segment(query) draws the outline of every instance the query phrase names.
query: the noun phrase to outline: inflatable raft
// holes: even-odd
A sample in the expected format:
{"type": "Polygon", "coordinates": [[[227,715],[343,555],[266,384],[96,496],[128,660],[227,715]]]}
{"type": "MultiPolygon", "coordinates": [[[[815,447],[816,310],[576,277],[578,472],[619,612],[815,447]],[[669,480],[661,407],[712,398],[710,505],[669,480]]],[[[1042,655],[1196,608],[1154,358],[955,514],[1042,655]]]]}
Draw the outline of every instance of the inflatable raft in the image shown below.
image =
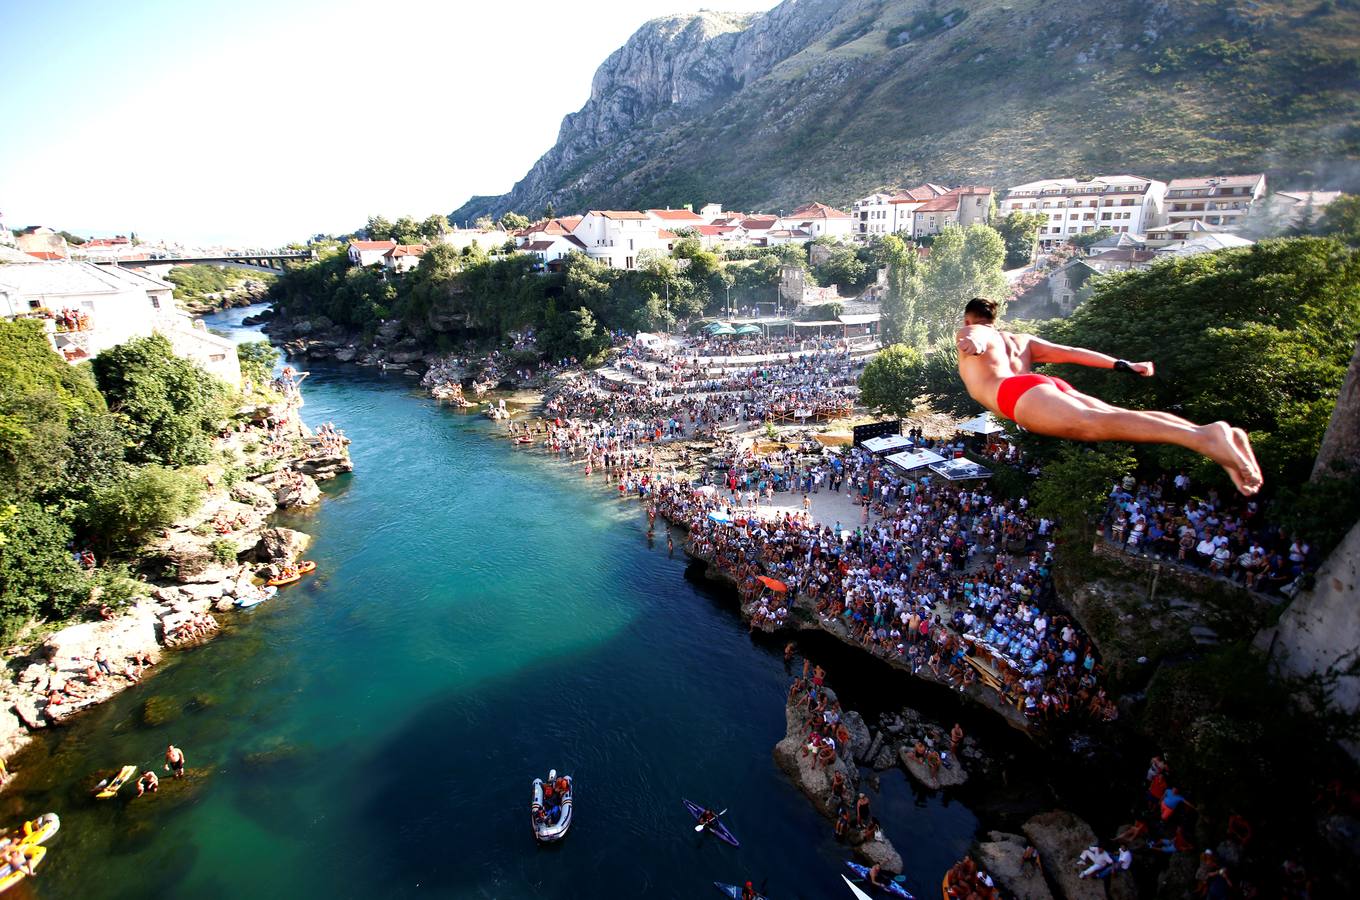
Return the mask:
{"type": "Polygon", "coordinates": [[[249,608],[271,599],[277,594],[278,590],[277,586],[268,585],[255,588],[252,593],[242,596],[237,597],[235,604],[238,608],[249,608]]]}
{"type": "MultiPolygon", "coordinates": [[[[543,779],[534,778],[531,811],[531,823],[537,840],[541,842],[554,842],[564,837],[571,825],[574,805],[574,783],[571,776],[564,776],[568,784],[568,791],[565,797],[559,800],[560,812],[555,822],[551,822],[547,819],[548,809],[544,807],[543,779]]],[[[556,769],[549,772],[549,781],[555,781],[557,777],[556,769]]]]}
{"type": "Polygon", "coordinates": [[[316,570],[316,563],[313,561],[304,561],[298,566],[294,575],[287,577],[278,577],[270,579],[266,582],[267,586],[274,587],[279,587],[294,583],[301,579],[301,577],[316,570]]]}
{"type": "Polygon", "coordinates": [[[56,813],[48,813],[35,819],[27,821],[5,834],[0,840],[0,844],[6,845],[10,843],[29,844],[43,844],[60,829],[60,821],[56,813]]]}
{"type": "MultiPolygon", "coordinates": [[[[26,877],[27,873],[21,869],[17,871],[7,864],[0,867],[0,892],[4,892],[26,877]]],[[[37,844],[20,844],[20,850],[27,859],[30,867],[36,869],[47,853],[47,848],[37,844]]]]}

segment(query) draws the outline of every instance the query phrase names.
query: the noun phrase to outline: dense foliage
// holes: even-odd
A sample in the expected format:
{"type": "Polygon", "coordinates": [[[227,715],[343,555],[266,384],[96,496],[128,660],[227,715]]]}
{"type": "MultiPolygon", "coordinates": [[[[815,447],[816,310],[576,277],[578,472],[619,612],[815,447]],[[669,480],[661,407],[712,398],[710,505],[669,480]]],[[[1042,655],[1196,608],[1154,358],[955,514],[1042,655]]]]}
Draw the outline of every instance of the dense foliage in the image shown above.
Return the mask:
{"type": "Polygon", "coordinates": [[[434,214],[419,222],[409,216],[404,216],[392,222],[381,216],[370,216],[363,230],[369,240],[394,240],[399,244],[415,244],[434,241],[449,230],[449,221],[444,215],[434,214]]]}
{"type": "Polygon", "coordinates": [[[194,363],[175,355],[168,339],[160,335],[134,339],[103,352],[93,360],[93,370],[97,384],[112,410],[120,415],[131,442],[127,458],[133,463],[158,463],[177,466],[207,462],[211,437],[226,414],[227,386],[203,373],[194,363]]]}
{"type": "MultiPolygon", "coordinates": [[[[1104,370],[1062,365],[1057,372],[1079,389],[1123,407],[1171,411],[1197,422],[1224,420],[1250,431],[1269,486],[1298,485],[1307,479],[1360,330],[1360,253],[1328,238],[1267,240],[1248,249],[1166,260],[1145,271],[1114,274],[1098,281],[1094,296],[1067,319],[1045,324],[1044,335],[1062,344],[1088,347],[1132,360],[1152,360],[1157,366],[1156,378],[1133,378],[1104,370]]],[[[1170,467],[1189,461],[1182,451],[1147,445],[1138,449],[1140,457],[1170,467]]],[[[1204,475],[1217,477],[1208,465],[1204,475]]]]}
{"type": "Polygon", "coordinates": [[[224,266],[208,265],[174,266],[165,277],[174,287],[174,297],[181,301],[207,301],[210,296],[234,292],[243,282],[272,280],[275,276],[271,274],[224,266]]]}
{"type": "Polygon", "coordinates": [[[190,363],[173,356],[164,338],[142,339],[105,351],[91,365],[71,366],[51,349],[37,320],[0,321],[0,628],[7,632],[32,616],[62,617],[85,601],[96,584],[106,589],[123,584],[125,577],[86,572],[76,564],[71,550],[89,546],[103,554],[132,551],[150,532],[185,512],[199,492],[200,478],[190,469],[141,464],[149,460],[177,465],[206,458],[208,437],[217,429],[226,387],[190,363]],[[93,373],[99,370],[108,394],[101,394],[93,373]]]}
{"type": "Polygon", "coordinates": [[[903,344],[896,344],[886,348],[869,362],[860,378],[859,384],[862,403],[893,417],[905,417],[914,411],[917,397],[922,393],[924,362],[921,354],[913,347],[903,344]]]}
{"type": "Polygon", "coordinates": [[[963,306],[969,299],[980,296],[998,300],[1006,295],[1006,283],[1002,270],[1005,254],[1005,245],[999,233],[987,225],[975,224],[966,228],[948,227],[933,239],[928,256],[923,258],[887,240],[885,254],[888,269],[888,286],[883,308],[885,340],[911,343],[918,346],[938,343],[950,337],[958,324],[963,306]]]}
{"type": "Polygon", "coordinates": [[[1028,213],[1018,210],[1014,210],[1005,217],[997,220],[995,226],[1002,237],[1005,245],[1005,268],[1013,268],[1028,265],[1034,261],[1040,229],[1047,224],[1047,217],[1040,213],[1028,213]]]}
{"type": "Polygon", "coordinates": [[[270,291],[277,311],[292,317],[324,317],[331,322],[361,332],[375,328],[382,319],[401,319],[419,333],[435,333],[431,339],[438,347],[440,336],[481,339],[502,337],[515,330],[532,329],[539,333],[540,347],[552,357],[590,358],[608,345],[608,332],[665,329],[708,312],[775,301],[782,266],[806,264],[806,251],[798,246],[747,250],[728,260],[705,248],[694,237],[676,241],[672,258],[643,250],[635,270],[616,270],[579,253],[569,255],[555,271],[544,271],[533,255],[518,253],[487,254],[474,245],[461,251],[442,243],[429,247],[415,271],[396,279],[374,269],[353,267],[338,253],[287,272],[270,291]]]}

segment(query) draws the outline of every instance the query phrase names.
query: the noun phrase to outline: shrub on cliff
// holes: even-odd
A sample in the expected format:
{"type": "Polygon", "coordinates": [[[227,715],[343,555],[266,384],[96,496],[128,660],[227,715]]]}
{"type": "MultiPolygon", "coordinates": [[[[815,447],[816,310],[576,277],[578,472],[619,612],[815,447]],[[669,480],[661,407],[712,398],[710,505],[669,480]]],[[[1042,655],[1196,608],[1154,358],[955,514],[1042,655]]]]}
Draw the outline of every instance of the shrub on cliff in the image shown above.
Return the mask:
{"type": "Polygon", "coordinates": [[[30,501],[11,506],[2,526],[3,540],[0,544],[0,619],[9,623],[36,615],[66,616],[89,595],[88,581],[66,548],[73,538],[70,527],[50,510],[30,501]]]}
{"type": "Polygon", "coordinates": [[[124,473],[95,494],[88,509],[87,518],[92,529],[108,550],[133,550],[156,532],[192,510],[201,493],[201,482],[194,472],[153,465],[140,467],[128,467],[124,473]]]}
{"type": "Polygon", "coordinates": [[[99,354],[93,361],[94,376],[111,409],[121,416],[130,439],[127,457],[133,463],[153,463],[177,466],[205,463],[210,455],[210,442],[227,413],[228,390],[224,384],[189,361],[176,356],[169,341],[160,334],[128,341],[99,354]]]}

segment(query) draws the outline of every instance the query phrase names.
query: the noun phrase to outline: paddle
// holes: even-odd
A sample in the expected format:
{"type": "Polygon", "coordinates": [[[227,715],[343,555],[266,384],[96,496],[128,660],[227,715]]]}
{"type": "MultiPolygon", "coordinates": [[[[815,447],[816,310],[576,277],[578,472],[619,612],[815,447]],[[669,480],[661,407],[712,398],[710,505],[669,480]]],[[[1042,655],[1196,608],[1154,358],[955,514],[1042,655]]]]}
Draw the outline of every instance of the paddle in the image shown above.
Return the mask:
{"type": "Polygon", "coordinates": [[[696,832],[700,832],[710,825],[716,822],[721,816],[727,812],[726,808],[718,814],[712,822],[700,824],[696,825],[694,829],[696,832]]]}

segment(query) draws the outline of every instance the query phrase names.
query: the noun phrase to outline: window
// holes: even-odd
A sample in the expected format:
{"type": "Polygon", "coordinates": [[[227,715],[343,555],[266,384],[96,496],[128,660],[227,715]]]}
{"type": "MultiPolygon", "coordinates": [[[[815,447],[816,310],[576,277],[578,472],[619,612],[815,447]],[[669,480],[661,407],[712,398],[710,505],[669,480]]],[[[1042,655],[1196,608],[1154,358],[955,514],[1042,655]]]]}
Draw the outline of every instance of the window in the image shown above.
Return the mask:
{"type": "Polygon", "coordinates": [[[630,269],[634,268],[634,258],[631,256],[627,256],[625,259],[625,268],[630,269]]]}
{"type": "Polygon", "coordinates": [[[1102,221],[1110,220],[1112,218],[1112,214],[1109,212],[1102,212],[1101,217],[1102,221]]]}

